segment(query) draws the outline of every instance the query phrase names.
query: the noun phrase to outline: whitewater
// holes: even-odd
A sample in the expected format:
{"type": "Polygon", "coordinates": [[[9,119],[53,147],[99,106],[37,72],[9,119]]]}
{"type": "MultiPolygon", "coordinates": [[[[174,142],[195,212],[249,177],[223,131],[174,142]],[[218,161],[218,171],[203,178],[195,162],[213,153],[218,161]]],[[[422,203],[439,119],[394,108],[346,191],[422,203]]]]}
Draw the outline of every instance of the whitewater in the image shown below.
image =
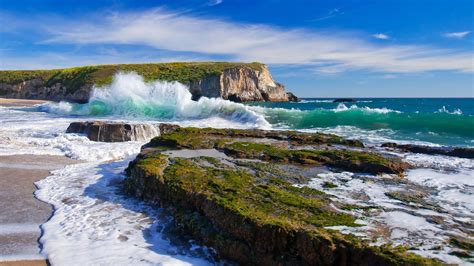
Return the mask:
{"type": "MultiPolygon", "coordinates": [[[[328,99],[308,99],[298,103],[254,103],[245,105],[220,99],[202,97],[199,101],[193,101],[186,86],[176,82],[144,82],[143,78],[133,73],[121,73],[116,75],[111,85],[95,88],[89,102],[85,104],[65,103],[49,103],[32,107],[0,107],[0,155],[30,154],[64,155],[80,162],[52,172],[51,176],[38,182],[37,198],[54,206],[54,214],[42,227],[42,255],[48,258],[53,265],[119,265],[123,264],[144,265],[203,265],[216,264],[213,250],[181,239],[168,230],[172,219],[163,210],[124,195],[121,191],[121,182],[125,177],[123,171],[145,142],[102,143],[91,141],[81,134],[65,134],[66,129],[71,122],[90,120],[102,120],[135,123],[172,123],[184,126],[230,128],[291,129],[312,132],[326,132],[361,140],[369,146],[377,147],[384,142],[411,143],[438,146],[474,146],[473,99],[465,99],[455,102],[450,100],[411,104],[409,100],[369,99],[353,104],[337,104],[328,99]]],[[[403,153],[394,154],[417,167],[407,173],[406,180],[431,190],[430,199],[440,205],[443,211],[414,209],[386,196],[386,193],[401,188],[379,182],[381,177],[360,175],[348,172],[327,172],[319,174],[307,185],[324,191],[339,200],[356,204],[382,206],[388,211],[369,217],[353,212],[367,225],[360,231],[354,233],[364,236],[377,224],[383,224],[388,230],[386,238],[397,244],[409,244],[421,246],[416,252],[426,256],[435,257],[449,263],[468,264],[472,262],[450,254],[452,248],[445,245],[451,235],[469,237],[473,230],[462,224],[471,224],[474,217],[474,160],[442,156],[403,153]],[[435,224],[428,221],[431,216],[441,216],[447,223],[435,224]],[[339,188],[330,190],[322,185],[327,181],[337,184],[339,188]],[[353,197],[358,193],[364,193],[369,199],[353,197]],[[435,246],[441,247],[434,251],[435,246]]],[[[348,228],[337,228],[342,231],[348,228]]]]}

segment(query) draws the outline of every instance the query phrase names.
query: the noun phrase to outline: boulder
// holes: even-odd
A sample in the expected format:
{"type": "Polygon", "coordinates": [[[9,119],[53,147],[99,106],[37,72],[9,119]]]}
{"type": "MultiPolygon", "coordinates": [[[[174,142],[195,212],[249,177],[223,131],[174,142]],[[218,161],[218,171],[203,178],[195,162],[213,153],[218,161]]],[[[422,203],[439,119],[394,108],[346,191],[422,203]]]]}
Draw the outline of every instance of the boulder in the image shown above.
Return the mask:
{"type": "Polygon", "coordinates": [[[293,102],[298,102],[301,100],[298,97],[291,92],[287,92],[288,100],[288,101],[293,102]]]}
{"type": "Polygon", "coordinates": [[[99,121],[92,121],[87,122],[74,122],[70,124],[65,133],[75,133],[86,134],[89,139],[93,141],[106,142],[142,141],[147,140],[160,135],[160,129],[158,124],[137,124],[123,123],[99,121]]]}

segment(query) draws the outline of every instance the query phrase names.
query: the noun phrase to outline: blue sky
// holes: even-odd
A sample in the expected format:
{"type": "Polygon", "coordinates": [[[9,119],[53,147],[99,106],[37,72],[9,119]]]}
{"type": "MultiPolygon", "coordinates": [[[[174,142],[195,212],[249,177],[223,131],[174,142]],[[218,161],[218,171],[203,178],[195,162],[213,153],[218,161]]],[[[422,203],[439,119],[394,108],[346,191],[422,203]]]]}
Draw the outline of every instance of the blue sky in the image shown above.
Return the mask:
{"type": "Polygon", "coordinates": [[[264,0],[260,1],[240,0],[144,1],[18,0],[0,0],[0,69],[26,69],[53,68],[97,64],[180,61],[260,61],[268,64],[275,79],[299,96],[310,97],[474,97],[474,5],[474,0],[424,0],[298,1],[264,0]]]}

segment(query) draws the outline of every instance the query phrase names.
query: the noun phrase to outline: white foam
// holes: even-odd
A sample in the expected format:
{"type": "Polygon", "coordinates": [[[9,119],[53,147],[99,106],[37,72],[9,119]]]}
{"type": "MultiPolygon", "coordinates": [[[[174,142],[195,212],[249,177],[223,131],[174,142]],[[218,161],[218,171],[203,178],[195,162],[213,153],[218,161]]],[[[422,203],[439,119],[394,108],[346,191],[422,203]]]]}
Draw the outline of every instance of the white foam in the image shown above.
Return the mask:
{"type": "Polygon", "coordinates": [[[390,113],[402,113],[399,111],[390,109],[383,107],[385,108],[377,108],[363,107],[359,107],[356,105],[354,104],[350,106],[352,107],[348,107],[343,103],[339,103],[337,107],[334,109],[332,109],[333,111],[338,112],[351,111],[356,110],[360,110],[366,112],[379,113],[383,114],[390,113]]]}
{"type": "MultiPolygon", "coordinates": [[[[64,264],[76,260],[80,264],[123,264],[208,264],[207,260],[195,255],[194,250],[206,250],[196,245],[182,249],[163,239],[164,234],[155,230],[164,223],[161,211],[140,202],[126,198],[116,191],[116,185],[123,177],[120,173],[127,164],[127,160],[115,163],[109,161],[133,158],[144,142],[110,143],[91,142],[85,136],[64,133],[70,122],[85,120],[81,118],[36,112],[32,109],[2,108],[0,114],[0,154],[46,154],[65,155],[88,162],[56,171],[53,176],[39,182],[38,197],[53,204],[57,210],[51,220],[44,225],[45,233],[41,241],[45,246],[44,252],[53,263],[64,264]]],[[[447,234],[464,234],[454,227],[472,220],[474,187],[472,175],[474,167],[473,160],[442,156],[416,155],[410,153],[398,155],[416,166],[430,167],[435,169],[416,169],[408,172],[407,180],[430,189],[429,199],[437,203],[443,211],[418,209],[388,197],[385,193],[406,188],[402,183],[380,183],[382,177],[372,176],[359,176],[349,172],[338,173],[330,172],[320,174],[307,185],[324,191],[342,203],[358,204],[364,206],[375,206],[379,208],[368,214],[357,210],[349,212],[365,222],[364,226],[355,229],[339,228],[341,230],[370,238],[379,224],[384,224],[391,230],[388,239],[375,243],[398,241],[402,244],[417,244],[417,253],[433,257],[440,256],[446,262],[458,260],[450,255],[444,239],[447,234]],[[443,218],[448,229],[441,232],[436,231],[437,226],[426,220],[426,216],[437,216],[443,218]],[[411,220],[430,228],[417,235],[411,233],[407,227],[411,220]],[[394,226],[393,212],[403,212],[408,222],[394,226]],[[331,189],[322,187],[325,181],[331,181],[339,186],[331,189]],[[433,244],[445,247],[438,251],[433,251],[433,244]]],[[[191,117],[174,122],[182,125],[204,127],[229,127],[244,128],[254,126],[253,122],[245,123],[238,119],[234,120],[224,116],[210,116],[198,119],[191,117]]],[[[367,131],[358,131],[354,128],[337,127],[338,133],[351,135],[359,132],[362,137],[367,131]]],[[[367,138],[376,138],[379,132],[375,132],[367,138]]],[[[110,117],[123,122],[123,117],[110,117]]]]}
{"type": "Polygon", "coordinates": [[[432,188],[437,190],[438,192],[436,196],[438,204],[451,213],[456,216],[464,217],[469,217],[474,220],[474,179],[472,170],[461,170],[457,172],[444,172],[439,170],[429,169],[415,169],[407,172],[407,179],[418,184],[432,188]]]}
{"type": "Polygon", "coordinates": [[[474,191],[472,170],[465,169],[460,172],[443,173],[433,169],[416,169],[407,172],[407,180],[425,188],[430,193],[425,199],[430,202],[436,202],[438,209],[430,209],[418,208],[416,204],[412,205],[389,197],[387,193],[397,191],[404,191],[414,186],[409,182],[401,182],[393,179],[399,178],[388,175],[382,176],[361,176],[348,172],[329,172],[320,173],[306,185],[324,192],[332,196],[333,200],[342,204],[354,204],[364,207],[371,207],[370,211],[356,210],[344,211],[357,217],[359,221],[363,221],[364,226],[358,227],[330,227],[345,233],[351,233],[369,240],[375,245],[390,243],[397,245],[408,245],[416,248],[410,251],[428,257],[438,258],[447,263],[467,263],[450,254],[454,248],[446,244],[452,235],[458,235],[462,237],[469,238],[468,234],[458,229],[463,227],[467,230],[463,224],[471,222],[474,218],[472,206],[474,191]],[[438,217],[443,222],[439,225],[426,219],[430,217],[438,217]],[[323,187],[326,182],[331,182],[337,186],[333,188],[323,187]],[[384,230],[388,230],[388,235],[380,235],[384,230]]]}
{"type": "Polygon", "coordinates": [[[202,97],[197,101],[192,101],[192,95],[187,86],[177,82],[157,81],[146,83],[141,75],[133,73],[117,73],[114,77],[112,84],[102,87],[97,87],[93,89],[89,103],[82,105],[73,105],[66,103],[48,103],[42,106],[41,110],[58,114],[97,115],[117,116],[133,118],[141,118],[179,121],[193,119],[197,120],[217,117],[243,124],[247,127],[271,128],[271,125],[265,120],[264,116],[253,111],[245,105],[218,98],[212,98],[202,97]]]}
{"type": "Polygon", "coordinates": [[[459,108],[455,109],[451,112],[444,106],[442,108],[438,109],[438,113],[445,113],[449,114],[462,115],[463,113],[459,108]]]}
{"type": "Polygon", "coordinates": [[[40,240],[43,245],[43,253],[53,265],[142,265],[146,264],[185,265],[208,265],[209,261],[199,257],[190,250],[180,249],[169,242],[161,232],[162,226],[166,221],[166,217],[162,217],[162,210],[124,196],[117,185],[125,178],[121,173],[128,163],[128,159],[120,162],[103,164],[93,163],[86,163],[68,166],[63,169],[54,171],[52,176],[36,183],[39,189],[35,194],[38,198],[54,205],[55,209],[54,216],[46,223],[42,225],[44,233],[40,240]]]}

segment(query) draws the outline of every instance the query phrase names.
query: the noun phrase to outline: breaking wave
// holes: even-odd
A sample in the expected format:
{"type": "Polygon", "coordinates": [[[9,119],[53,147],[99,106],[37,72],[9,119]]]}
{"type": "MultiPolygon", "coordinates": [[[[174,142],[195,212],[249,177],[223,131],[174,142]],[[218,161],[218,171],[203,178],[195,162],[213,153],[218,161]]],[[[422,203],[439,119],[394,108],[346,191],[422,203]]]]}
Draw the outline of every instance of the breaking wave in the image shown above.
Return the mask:
{"type": "Polygon", "coordinates": [[[262,115],[251,110],[245,105],[228,101],[223,99],[202,97],[197,101],[193,101],[191,94],[186,86],[178,82],[157,81],[148,83],[139,75],[135,73],[119,73],[114,76],[113,82],[108,86],[94,88],[89,102],[85,104],[75,104],[63,102],[43,105],[40,110],[59,114],[97,116],[117,116],[127,118],[136,118],[171,121],[196,120],[200,119],[219,118],[235,123],[239,123],[249,127],[270,128],[269,124],[262,115]]]}

